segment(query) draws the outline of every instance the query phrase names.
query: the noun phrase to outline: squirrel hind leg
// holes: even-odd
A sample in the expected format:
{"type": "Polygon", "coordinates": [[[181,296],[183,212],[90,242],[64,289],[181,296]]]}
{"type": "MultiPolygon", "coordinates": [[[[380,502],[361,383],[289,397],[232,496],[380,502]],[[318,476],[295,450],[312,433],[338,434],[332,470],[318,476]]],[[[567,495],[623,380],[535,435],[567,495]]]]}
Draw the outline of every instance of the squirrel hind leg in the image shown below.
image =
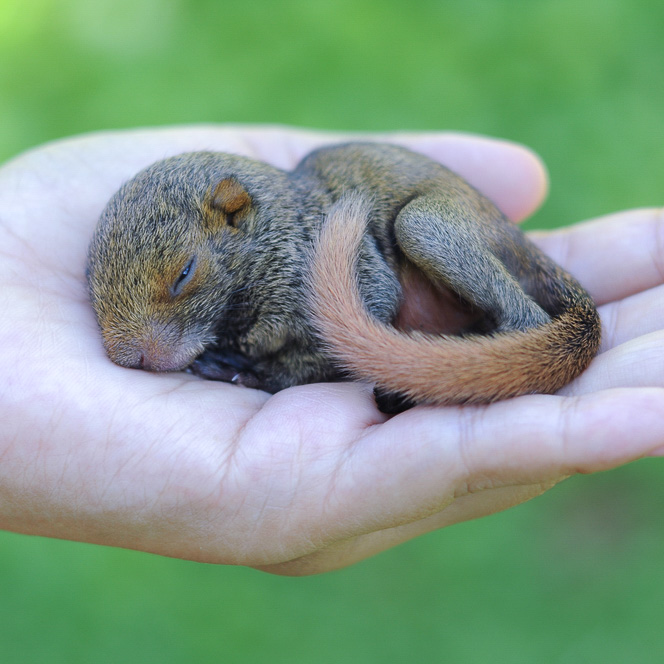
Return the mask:
{"type": "MultiPolygon", "coordinates": [[[[548,323],[551,318],[524,290],[502,261],[489,248],[482,222],[475,220],[471,211],[455,207],[454,203],[440,196],[426,195],[414,199],[399,212],[395,221],[395,233],[398,244],[406,257],[413,263],[435,284],[449,288],[469,304],[483,312],[493,321],[496,331],[525,330],[548,323]]],[[[494,236],[500,228],[491,228],[494,236]]]]}

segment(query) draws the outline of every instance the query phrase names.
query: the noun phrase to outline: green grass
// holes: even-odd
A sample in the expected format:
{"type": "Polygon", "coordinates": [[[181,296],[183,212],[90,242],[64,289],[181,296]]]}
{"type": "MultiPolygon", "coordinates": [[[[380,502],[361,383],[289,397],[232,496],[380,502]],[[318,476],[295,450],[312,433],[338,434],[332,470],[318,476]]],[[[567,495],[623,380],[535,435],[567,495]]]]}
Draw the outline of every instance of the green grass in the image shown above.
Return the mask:
{"type": "MultiPolygon", "coordinates": [[[[0,161],[47,140],[96,129],[197,122],[276,122],[335,130],[448,129],[490,134],[526,143],[543,155],[551,171],[551,197],[532,225],[555,226],[633,206],[662,204],[664,5],[656,0],[525,1],[473,0],[338,0],[216,2],[212,0],[0,0],[0,161]]],[[[658,662],[664,651],[662,593],[664,589],[661,460],[647,460],[608,474],[573,478],[547,495],[504,514],[435,533],[341,572],[306,579],[283,579],[244,569],[207,566],[79,544],[0,533],[0,662],[318,662],[483,661],[586,663],[658,662]]]]}

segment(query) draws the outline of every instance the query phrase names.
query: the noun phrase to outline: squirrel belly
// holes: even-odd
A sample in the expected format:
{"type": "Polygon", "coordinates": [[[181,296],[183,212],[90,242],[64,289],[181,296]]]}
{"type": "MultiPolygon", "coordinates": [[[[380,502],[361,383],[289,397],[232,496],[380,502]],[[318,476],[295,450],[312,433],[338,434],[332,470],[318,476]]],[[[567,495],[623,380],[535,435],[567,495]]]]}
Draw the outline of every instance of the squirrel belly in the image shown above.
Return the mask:
{"type": "Polygon", "coordinates": [[[371,203],[364,195],[346,192],[329,211],[314,252],[309,272],[310,306],[315,325],[327,351],[343,367],[356,377],[374,382],[383,391],[403,395],[416,403],[451,404],[486,403],[530,393],[553,393],[572,380],[586,368],[599,349],[601,330],[599,316],[590,296],[564,272],[564,283],[552,283],[550,290],[561,294],[550,321],[528,329],[462,336],[439,335],[413,331],[402,331],[376,319],[368,312],[360,294],[356,275],[358,255],[371,212],[371,203]]]}

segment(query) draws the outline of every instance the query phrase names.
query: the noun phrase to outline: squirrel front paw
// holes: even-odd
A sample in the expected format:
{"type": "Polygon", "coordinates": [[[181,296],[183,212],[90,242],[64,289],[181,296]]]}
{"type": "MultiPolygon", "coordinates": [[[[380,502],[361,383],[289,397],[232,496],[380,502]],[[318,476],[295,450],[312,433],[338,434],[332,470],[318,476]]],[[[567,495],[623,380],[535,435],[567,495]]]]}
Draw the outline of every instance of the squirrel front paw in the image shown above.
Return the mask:
{"type": "Polygon", "coordinates": [[[195,360],[188,368],[189,372],[204,379],[225,382],[252,388],[260,389],[261,385],[257,376],[249,370],[251,366],[249,360],[243,356],[233,352],[229,352],[207,350],[195,360]]]}

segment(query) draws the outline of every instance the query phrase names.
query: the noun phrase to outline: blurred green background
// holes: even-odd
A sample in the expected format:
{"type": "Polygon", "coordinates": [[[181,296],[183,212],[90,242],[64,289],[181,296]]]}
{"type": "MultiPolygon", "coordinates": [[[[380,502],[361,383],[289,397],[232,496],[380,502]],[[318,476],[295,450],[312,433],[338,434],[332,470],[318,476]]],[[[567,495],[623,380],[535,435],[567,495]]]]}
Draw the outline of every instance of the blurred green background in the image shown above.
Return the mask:
{"type": "MultiPolygon", "coordinates": [[[[98,129],[196,122],[266,122],[350,130],[455,129],[504,137],[531,145],[547,161],[552,182],[550,199],[531,225],[555,226],[629,207],[662,204],[662,145],[664,141],[664,4],[657,0],[484,1],[470,0],[215,1],[205,0],[0,0],[0,161],[47,140],[98,129]]],[[[119,550],[0,533],[0,662],[404,662],[660,662],[664,656],[664,493],[661,488],[661,460],[646,460],[607,474],[572,478],[546,495],[509,512],[435,533],[341,572],[305,579],[284,579],[245,569],[207,566],[119,550]]]]}

